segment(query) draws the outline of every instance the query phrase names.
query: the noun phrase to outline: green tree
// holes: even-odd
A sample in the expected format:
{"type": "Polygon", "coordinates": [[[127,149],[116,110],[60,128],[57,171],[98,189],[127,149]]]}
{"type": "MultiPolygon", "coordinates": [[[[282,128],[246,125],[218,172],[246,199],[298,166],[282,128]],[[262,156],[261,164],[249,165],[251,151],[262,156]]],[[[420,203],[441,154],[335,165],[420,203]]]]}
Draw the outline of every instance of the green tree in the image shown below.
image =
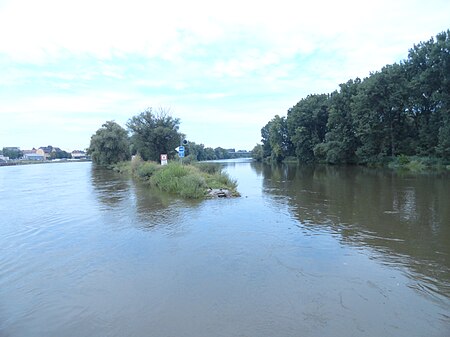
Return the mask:
{"type": "Polygon", "coordinates": [[[218,147],[214,149],[215,154],[217,159],[227,159],[231,158],[231,157],[228,150],[221,147],[218,147]]]}
{"type": "Polygon", "coordinates": [[[205,155],[205,160],[214,160],[218,159],[214,150],[212,147],[207,147],[204,149],[205,155]]]}
{"type": "Polygon", "coordinates": [[[263,150],[263,158],[267,158],[271,156],[272,150],[270,142],[270,129],[273,121],[269,121],[261,130],[261,138],[263,150]]]}
{"type": "Polygon", "coordinates": [[[57,149],[59,150],[53,151],[50,154],[50,159],[68,159],[72,157],[71,154],[63,150],[57,149]]]}
{"type": "Polygon", "coordinates": [[[95,134],[91,138],[90,145],[87,152],[91,157],[94,163],[101,165],[108,165],[123,161],[130,159],[130,145],[127,131],[115,122],[113,121],[107,121],[101,128],[97,130],[95,134]]]}
{"type": "Polygon", "coordinates": [[[346,163],[353,163],[355,160],[355,154],[358,144],[358,140],[355,134],[354,125],[351,110],[352,101],[358,90],[361,81],[358,77],[356,80],[350,80],[346,83],[340,85],[340,91],[332,93],[330,97],[330,105],[327,126],[328,131],[325,138],[327,142],[317,145],[314,149],[314,153],[317,158],[333,164],[346,163]],[[318,154],[322,148],[323,154],[318,154]]]}
{"type": "Polygon", "coordinates": [[[446,128],[445,124],[448,120],[447,116],[450,112],[450,31],[448,30],[437,35],[435,41],[432,37],[429,41],[419,43],[410,50],[406,64],[408,74],[410,82],[409,89],[410,94],[409,105],[409,111],[414,121],[417,133],[417,154],[422,155],[436,155],[437,146],[445,139],[445,136],[441,136],[440,132],[445,132],[446,128]]]}
{"type": "Polygon", "coordinates": [[[316,160],[314,153],[315,146],[324,142],[327,129],[329,102],[329,95],[323,94],[319,95],[310,95],[298,102],[293,108],[289,109],[287,119],[288,134],[295,150],[295,154],[301,162],[312,162],[316,160]]]}
{"type": "Polygon", "coordinates": [[[9,157],[11,159],[18,159],[22,157],[23,156],[23,152],[17,147],[4,147],[2,150],[2,152],[5,157],[9,157]]]}
{"type": "Polygon", "coordinates": [[[263,147],[262,144],[258,144],[252,149],[251,154],[252,152],[252,158],[259,162],[263,161],[264,157],[263,147]]]}
{"type": "Polygon", "coordinates": [[[175,148],[180,145],[180,141],[183,135],[178,132],[180,122],[178,118],[173,118],[166,110],[162,109],[155,113],[151,110],[153,108],[149,108],[138,115],[133,117],[128,121],[127,126],[131,133],[131,140],[134,150],[145,160],[160,161],[160,154],[168,154],[170,158],[174,158],[176,154],[175,148]]]}
{"type": "Polygon", "coordinates": [[[387,65],[362,81],[358,79],[340,85],[340,90],[328,95],[310,95],[300,101],[288,111],[286,120],[276,116],[261,129],[263,157],[270,157],[275,160],[281,160],[293,150],[301,162],[311,162],[320,160],[332,163],[371,163],[383,161],[386,156],[395,157],[401,155],[439,156],[450,161],[450,29],[425,42],[421,42],[409,51],[408,59],[397,64],[387,65]],[[286,134],[291,144],[285,141],[286,134]],[[287,133],[284,126],[287,122],[287,133]]]}
{"type": "Polygon", "coordinates": [[[273,119],[266,124],[261,130],[263,155],[265,158],[269,157],[273,160],[280,162],[287,156],[291,155],[292,149],[292,144],[289,137],[287,126],[286,118],[276,115],[273,119]]]}

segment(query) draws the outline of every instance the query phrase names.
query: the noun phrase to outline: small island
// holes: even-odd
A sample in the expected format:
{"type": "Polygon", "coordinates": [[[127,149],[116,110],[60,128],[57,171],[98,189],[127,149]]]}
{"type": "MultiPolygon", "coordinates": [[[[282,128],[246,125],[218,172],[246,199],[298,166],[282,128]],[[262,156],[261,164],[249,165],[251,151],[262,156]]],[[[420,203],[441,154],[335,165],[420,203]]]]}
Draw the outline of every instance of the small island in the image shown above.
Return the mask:
{"type": "MultiPolygon", "coordinates": [[[[196,199],[222,197],[238,197],[237,182],[229,177],[222,169],[221,164],[208,162],[199,162],[202,152],[207,152],[204,146],[186,140],[186,136],[179,132],[180,119],[172,117],[167,111],[161,109],[155,112],[149,107],[147,110],[132,118],[128,121],[126,130],[114,121],[108,121],[92,135],[88,152],[94,164],[128,175],[145,183],[151,187],[187,198],[196,199]],[[186,157],[181,158],[176,150],[182,142],[186,148],[186,157]],[[161,162],[161,155],[168,159],[167,165],[161,162]]],[[[218,148],[217,154],[225,154],[224,149],[218,148]]],[[[218,157],[209,157],[205,159],[226,159],[218,157]]]]}
{"type": "Polygon", "coordinates": [[[174,161],[166,165],[161,165],[157,162],[143,161],[141,157],[137,154],[131,161],[121,162],[111,166],[112,169],[118,172],[131,175],[132,177],[168,193],[175,194],[185,198],[197,199],[206,198],[216,198],[237,197],[241,195],[237,192],[237,182],[229,177],[222,169],[218,163],[205,162],[203,163],[199,162],[191,164],[183,164],[177,161],[174,161]]]}

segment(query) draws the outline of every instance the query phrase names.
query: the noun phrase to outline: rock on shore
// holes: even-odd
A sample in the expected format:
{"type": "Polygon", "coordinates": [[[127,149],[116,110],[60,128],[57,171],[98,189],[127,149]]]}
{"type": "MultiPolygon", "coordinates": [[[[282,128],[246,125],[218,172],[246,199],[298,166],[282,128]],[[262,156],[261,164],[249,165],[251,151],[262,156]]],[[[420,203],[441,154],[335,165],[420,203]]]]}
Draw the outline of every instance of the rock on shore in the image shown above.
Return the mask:
{"type": "Polygon", "coordinates": [[[207,196],[211,198],[225,198],[232,197],[232,192],[226,189],[209,189],[207,192],[207,196]]]}

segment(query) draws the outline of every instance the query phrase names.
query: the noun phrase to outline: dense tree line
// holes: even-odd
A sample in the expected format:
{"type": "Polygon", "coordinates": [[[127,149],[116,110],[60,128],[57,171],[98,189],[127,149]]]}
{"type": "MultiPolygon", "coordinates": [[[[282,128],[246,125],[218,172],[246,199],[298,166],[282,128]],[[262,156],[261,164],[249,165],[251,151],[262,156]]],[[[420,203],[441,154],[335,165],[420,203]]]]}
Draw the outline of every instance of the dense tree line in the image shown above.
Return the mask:
{"type": "Polygon", "coordinates": [[[187,160],[201,161],[210,160],[233,159],[235,158],[248,157],[249,153],[246,151],[235,151],[235,149],[227,149],[220,147],[213,148],[211,147],[205,147],[204,144],[196,144],[195,142],[189,141],[186,147],[187,160]]]}
{"type": "Polygon", "coordinates": [[[401,155],[414,156],[435,157],[450,161],[450,29],[425,42],[421,42],[410,49],[407,59],[397,64],[387,65],[363,80],[356,79],[340,85],[340,89],[329,94],[309,95],[287,111],[287,117],[276,116],[261,129],[262,143],[253,149],[253,156],[259,160],[267,158],[280,162],[288,157],[295,157],[301,162],[355,163],[366,164],[380,162],[387,158],[401,155]]]}
{"type": "MultiPolygon", "coordinates": [[[[167,154],[170,159],[177,159],[178,155],[175,149],[186,139],[185,135],[179,132],[180,120],[171,116],[168,111],[161,109],[155,111],[149,107],[147,110],[129,119],[126,125],[127,129],[112,121],[108,121],[92,135],[88,152],[94,163],[102,165],[109,165],[122,161],[129,160],[132,155],[139,155],[143,160],[159,162],[161,154],[167,154]]],[[[191,141],[187,141],[185,148],[186,160],[191,161],[197,161],[234,158],[241,156],[244,151],[232,151],[219,147],[214,149],[191,141]]]]}

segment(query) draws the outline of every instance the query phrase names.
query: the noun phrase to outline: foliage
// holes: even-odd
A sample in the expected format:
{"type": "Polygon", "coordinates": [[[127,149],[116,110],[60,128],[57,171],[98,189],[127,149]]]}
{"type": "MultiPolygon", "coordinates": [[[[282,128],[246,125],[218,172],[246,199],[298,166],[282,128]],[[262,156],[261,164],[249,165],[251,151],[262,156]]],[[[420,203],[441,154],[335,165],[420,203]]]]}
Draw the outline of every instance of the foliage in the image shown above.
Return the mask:
{"type": "Polygon", "coordinates": [[[311,95],[297,103],[295,106],[288,111],[287,123],[288,127],[288,135],[295,149],[295,153],[301,162],[306,162],[304,163],[315,161],[314,151],[314,147],[324,141],[326,132],[326,127],[328,119],[328,95],[323,94],[321,95],[311,95]]]}
{"type": "Polygon", "coordinates": [[[15,147],[3,147],[2,152],[1,150],[2,154],[6,157],[9,157],[9,159],[18,159],[22,157],[23,155],[23,153],[19,148],[15,147]]]}
{"type": "Polygon", "coordinates": [[[261,131],[263,146],[262,144],[263,155],[266,156],[270,155],[271,159],[278,162],[282,161],[285,157],[290,155],[292,152],[292,143],[289,137],[287,121],[285,117],[281,117],[276,115],[261,131]]]}
{"type": "Polygon", "coordinates": [[[184,197],[191,198],[199,198],[205,195],[207,188],[205,180],[201,174],[191,166],[186,166],[176,163],[172,163],[157,172],[151,178],[150,182],[162,190],[171,193],[178,194],[184,197]]]}
{"type": "Polygon", "coordinates": [[[219,163],[207,162],[204,162],[200,163],[196,163],[194,166],[198,168],[201,172],[204,172],[210,174],[215,174],[221,172],[221,167],[219,163]]]}
{"type": "Polygon", "coordinates": [[[130,145],[127,131],[113,121],[108,121],[101,126],[91,138],[90,145],[87,152],[91,157],[93,162],[100,165],[110,165],[122,161],[130,159],[130,145]]]}
{"type": "Polygon", "coordinates": [[[58,151],[54,151],[50,153],[50,159],[68,159],[72,157],[72,155],[65,151],[62,150],[58,151]]]}
{"type": "Polygon", "coordinates": [[[233,195],[239,195],[236,190],[237,185],[236,181],[232,180],[227,174],[221,171],[220,165],[213,163],[198,163],[194,165],[183,165],[178,162],[172,162],[167,165],[162,166],[155,162],[144,161],[138,157],[129,162],[116,163],[112,168],[119,173],[131,174],[136,178],[166,192],[179,195],[186,198],[192,198],[196,199],[205,197],[209,188],[221,188],[231,190],[233,195]]]}
{"type": "MultiPolygon", "coordinates": [[[[287,117],[276,116],[261,129],[262,148],[255,148],[256,159],[269,158],[276,161],[280,161],[291,155],[296,155],[300,162],[315,162],[320,161],[334,164],[353,163],[372,165],[386,161],[386,158],[395,158],[400,155],[436,157],[445,162],[450,161],[450,29],[427,41],[414,46],[409,52],[407,59],[397,64],[387,65],[377,72],[362,80],[358,78],[340,85],[340,89],[328,95],[310,95],[300,101],[287,112],[287,117]]],[[[414,163],[415,167],[420,167],[419,161],[414,163]]],[[[408,165],[414,165],[412,160],[408,165]]]]}
{"type": "Polygon", "coordinates": [[[263,161],[264,157],[264,153],[263,146],[264,145],[258,144],[252,149],[252,158],[259,162],[263,161]]]}
{"type": "Polygon", "coordinates": [[[137,176],[143,179],[148,179],[159,169],[159,165],[157,163],[153,162],[143,162],[134,172],[137,176]]]}
{"type": "Polygon", "coordinates": [[[174,118],[165,110],[161,109],[155,113],[149,108],[138,115],[133,117],[128,121],[127,126],[131,133],[131,140],[133,151],[141,156],[143,160],[160,161],[160,154],[168,154],[170,158],[174,158],[176,154],[175,148],[180,145],[180,141],[183,135],[178,132],[180,122],[178,118],[174,118]]]}
{"type": "Polygon", "coordinates": [[[185,147],[186,151],[186,159],[188,162],[217,160],[226,159],[238,158],[243,157],[249,154],[245,151],[235,151],[235,149],[227,149],[220,147],[215,148],[209,147],[205,147],[204,144],[197,144],[193,141],[189,141],[185,147]]]}

